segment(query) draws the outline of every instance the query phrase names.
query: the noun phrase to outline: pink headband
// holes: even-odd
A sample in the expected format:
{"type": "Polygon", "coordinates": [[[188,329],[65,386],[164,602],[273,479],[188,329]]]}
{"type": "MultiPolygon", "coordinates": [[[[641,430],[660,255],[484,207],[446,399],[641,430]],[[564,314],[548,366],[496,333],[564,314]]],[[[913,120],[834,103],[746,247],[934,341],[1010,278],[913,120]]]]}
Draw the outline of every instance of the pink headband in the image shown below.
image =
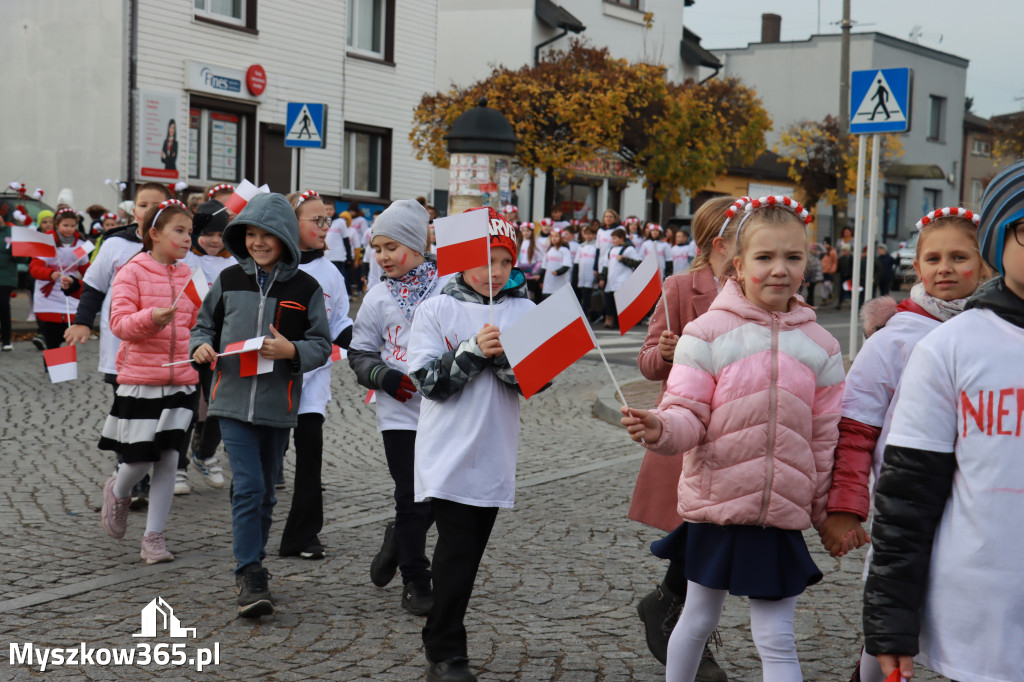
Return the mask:
{"type": "Polygon", "coordinates": [[[972,211],[959,207],[944,207],[946,208],[936,209],[926,215],[916,223],[915,227],[919,230],[936,220],[943,217],[958,217],[972,222],[977,227],[980,223],[981,215],[972,211]]]}

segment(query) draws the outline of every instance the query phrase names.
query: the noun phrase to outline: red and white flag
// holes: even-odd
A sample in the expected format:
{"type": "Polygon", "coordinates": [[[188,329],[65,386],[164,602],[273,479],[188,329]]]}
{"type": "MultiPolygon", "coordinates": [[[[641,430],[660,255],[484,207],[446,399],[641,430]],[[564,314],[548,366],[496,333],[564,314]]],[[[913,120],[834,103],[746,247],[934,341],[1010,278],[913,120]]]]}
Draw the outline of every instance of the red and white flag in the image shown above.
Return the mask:
{"type": "Polygon", "coordinates": [[[376,403],[376,392],[371,389],[367,393],[364,399],[364,404],[372,404],[376,403]]]}
{"type": "Polygon", "coordinates": [[[243,179],[234,192],[224,203],[225,206],[228,210],[237,215],[253,197],[260,193],[269,193],[270,190],[268,185],[257,187],[247,179],[243,179]]]}
{"type": "Polygon", "coordinates": [[[332,344],[332,349],[331,358],[332,362],[339,362],[343,359],[347,359],[347,351],[336,344],[332,344]]]}
{"type": "Polygon", "coordinates": [[[490,258],[489,234],[490,226],[489,210],[474,210],[447,217],[435,219],[434,223],[437,251],[438,277],[469,269],[488,265],[490,258]]]}
{"type": "Polygon", "coordinates": [[[500,341],[525,397],[529,398],[565,369],[596,346],[596,341],[578,301],[571,287],[562,288],[501,332],[500,341]]]}
{"type": "Polygon", "coordinates": [[[18,226],[11,226],[11,254],[16,257],[56,257],[57,253],[55,240],[53,235],[18,226]]]}
{"type": "Polygon", "coordinates": [[[74,380],[78,379],[76,347],[72,345],[49,350],[43,352],[44,361],[52,383],[74,380]]]}
{"type": "Polygon", "coordinates": [[[197,268],[192,274],[190,281],[186,285],[183,292],[197,307],[201,306],[202,302],[209,290],[209,286],[206,279],[206,276],[202,268],[197,268]]]}
{"type": "Polygon", "coordinates": [[[89,241],[84,241],[74,248],[73,252],[77,259],[80,260],[88,256],[92,253],[95,248],[94,244],[89,241]]]}
{"type": "Polygon", "coordinates": [[[661,295],[661,278],[656,254],[652,251],[641,263],[625,282],[613,294],[616,305],[620,335],[623,335],[639,322],[654,306],[661,295]]]}
{"type": "Polygon", "coordinates": [[[218,357],[240,354],[240,377],[246,377],[267,373],[273,370],[274,360],[263,358],[258,352],[266,337],[263,336],[233,343],[227,345],[224,352],[220,353],[218,357]]]}

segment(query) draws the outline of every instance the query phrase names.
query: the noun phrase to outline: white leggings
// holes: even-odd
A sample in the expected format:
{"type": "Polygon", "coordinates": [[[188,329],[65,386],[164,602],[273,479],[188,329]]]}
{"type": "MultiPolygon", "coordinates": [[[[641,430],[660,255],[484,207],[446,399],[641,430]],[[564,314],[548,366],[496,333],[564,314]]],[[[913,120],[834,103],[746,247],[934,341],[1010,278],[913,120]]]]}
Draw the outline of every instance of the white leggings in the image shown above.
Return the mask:
{"type": "Polygon", "coordinates": [[[866,650],[863,649],[860,664],[860,670],[861,682],[883,682],[884,676],[879,662],[877,658],[867,653],[866,650]]]}
{"type": "Polygon", "coordinates": [[[178,459],[178,450],[169,449],[161,452],[159,462],[121,463],[118,468],[114,488],[115,496],[121,498],[129,497],[133,486],[139,482],[152,469],[148,507],[146,533],[163,533],[171,505],[178,459]]]}
{"type": "MultiPolygon", "coordinates": [[[[692,682],[695,678],[705,644],[719,622],[727,591],[710,589],[688,581],[684,607],[668,643],[666,678],[667,682],[692,682]]],[[[761,659],[764,682],[801,682],[802,674],[797,656],[793,623],[797,598],[792,597],[774,601],[749,599],[752,637],[761,659]]]]}

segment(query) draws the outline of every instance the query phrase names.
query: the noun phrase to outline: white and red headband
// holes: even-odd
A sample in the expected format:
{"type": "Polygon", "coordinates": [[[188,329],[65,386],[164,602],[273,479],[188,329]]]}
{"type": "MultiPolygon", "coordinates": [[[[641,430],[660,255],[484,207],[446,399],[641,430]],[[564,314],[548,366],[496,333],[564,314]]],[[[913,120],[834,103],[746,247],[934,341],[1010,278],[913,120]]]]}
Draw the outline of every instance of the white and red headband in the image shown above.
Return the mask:
{"type": "Polygon", "coordinates": [[[928,225],[934,221],[944,217],[958,217],[969,221],[973,223],[975,227],[979,226],[981,218],[980,214],[971,211],[960,207],[944,207],[946,208],[936,209],[927,214],[920,220],[916,223],[915,227],[919,230],[928,225]]]}
{"type": "Polygon", "coordinates": [[[64,218],[72,218],[77,221],[79,216],[77,210],[71,207],[65,207],[57,210],[54,216],[55,223],[59,223],[60,220],[64,218]]]}
{"type": "Polygon", "coordinates": [[[161,213],[166,209],[175,206],[188,213],[188,208],[184,203],[176,199],[168,199],[160,204],[150,227],[154,227],[156,225],[161,213]]]}
{"type": "Polygon", "coordinates": [[[233,185],[224,183],[222,184],[218,184],[210,188],[207,192],[206,199],[210,200],[217,194],[221,192],[234,192],[235,188],[233,185]]]}
{"type": "Polygon", "coordinates": [[[304,201],[311,199],[321,199],[319,193],[315,190],[306,190],[300,194],[295,207],[297,210],[299,206],[301,206],[304,201]]]}
{"type": "Polygon", "coordinates": [[[782,206],[794,212],[804,225],[809,224],[813,219],[808,211],[798,202],[790,197],[782,195],[774,195],[755,199],[745,196],[737,200],[726,212],[726,219],[720,229],[718,236],[722,236],[730,220],[741,210],[745,214],[741,220],[737,230],[736,238],[739,239],[739,232],[745,222],[757,209],[775,206],[782,206]]]}
{"type": "Polygon", "coordinates": [[[116,213],[108,212],[100,215],[100,223],[109,219],[117,220],[118,216],[116,213]]]}

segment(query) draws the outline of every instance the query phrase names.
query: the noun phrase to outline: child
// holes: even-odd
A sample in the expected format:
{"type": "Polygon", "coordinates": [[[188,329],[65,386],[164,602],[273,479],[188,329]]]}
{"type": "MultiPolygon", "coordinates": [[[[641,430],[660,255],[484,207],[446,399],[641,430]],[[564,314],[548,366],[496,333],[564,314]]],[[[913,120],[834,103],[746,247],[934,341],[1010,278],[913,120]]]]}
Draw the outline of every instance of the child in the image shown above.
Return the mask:
{"type": "Polygon", "coordinates": [[[532,227],[526,228],[521,228],[521,244],[517,263],[526,278],[529,295],[534,300],[539,300],[541,296],[541,285],[540,272],[544,257],[545,250],[532,227]]]}
{"type": "Polygon", "coordinates": [[[429,664],[427,680],[476,680],[469,668],[464,618],[477,572],[499,508],[513,508],[519,427],[519,386],[500,344],[500,329],[512,323],[535,305],[528,300],[523,273],[513,269],[518,251],[515,228],[491,208],[480,208],[490,214],[491,263],[456,275],[444,286],[443,295],[425,302],[414,320],[409,352],[410,377],[425,399],[421,407],[415,459],[415,500],[431,504],[439,535],[434,554],[434,603],[422,633],[429,664]],[[492,313],[488,296],[493,296],[493,325],[489,323],[492,313]]]}
{"type": "Polygon", "coordinates": [[[821,579],[800,532],[824,520],[826,498],[831,475],[843,381],[843,365],[838,342],[816,323],[813,310],[795,296],[802,280],[807,250],[806,211],[786,196],[745,202],[745,214],[737,227],[736,280],[729,280],[706,314],[687,325],[677,345],[665,395],[656,411],[625,410],[622,421],[635,441],[645,441],[651,451],[684,457],[676,508],[687,523],[655,546],[686,560],[687,594],[683,610],[668,643],[666,680],[694,680],[706,641],[718,623],[727,593],[750,597],[751,628],[766,680],[802,680],[792,623],[798,594],[821,579]]]}
{"type": "Polygon", "coordinates": [[[671,265],[671,274],[684,274],[689,267],[690,263],[696,256],[696,249],[693,241],[691,241],[689,233],[685,230],[681,229],[675,233],[674,242],[670,249],[671,265]]]}
{"type": "Polygon", "coordinates": [[[430,610],[432,599],[430,563],[425,554],[426,534],[433,521],[429,503],[415,503],[413,463],[421,397],[408,376],[408,347],[412,323],[423,302],[439,295],[446,279],[439,280],[435,261],[424,257],[429,216],[424,207],[415,200],[401,200],[393,203],[373,220],[370,243],[385,274],[384,284],[367,291],[356,318],[349,353],[349,362],[361,385],[376,391],[376,423],[383,440],[388,467],[395,484],[395,521],[387,524],[382,547],[371,563],[370,571],[371,581],[380,588],[392,581],[397,568],[401,571],[403,584],[402,608],[414,615],[424,615],[430,610]]]}
{"type": "Polygon", "coordinates": [[[163,534],[173,495],[177,459],[194,416],[197,372],[188,364],[165,367],[161,365],[187,359],[189,332],[196,319],[198,308],[188,296],[178,296],[191,279],[191,270],[177,259],[183,258],[191,243],[192,220],[184,203],[171,199],[149,209],[142,223],[143,253],[137,254],[117,272],[110,290],[110,329],[122,340],[116,359],[118,382],[114,404],[105,423],[98,447],[116,452],[123,463],[103,487],[102,523],[108,535],[116,539],[124,538],[132,488],[152,469],[146,529],[142,539],[140,557],[148,564],[171,561],[175,558],[167,549],[163,534]]]}
{"type": "Polygon", "coordinates": [[[86,256],[80,257],[73,252],[83,241],[78,231],[78,212],[72,208],[63,208],[58,210],[55,217],[56,229],[51,233],[57,248],[55,257],[33,257],[29,266],[29,272],[36,281],[33,299],[33,311],[38,322],[45,346],[51,350],[61,346],[65,333],[78,307],[82,276],[87,271],[89,264],[86,256]]]}
{"type": "Polygon", "coordinates": [[[837,259],[836,282],[835,290],[836,296],[836,310],[841,310],[844,299],[849,298],[851,292],[846,290],[846,286],[852,287],[853,260],[851,244],[840,242],[840,254],[837,259]]]}
{"type": "Polygon", "coordinates": [[[576,279],[577,294],[582,308],[589,318],[593,289],[595,282],[595,269],[597,260],[596,231],[592,224],[582,227],[583,242],[580,246],[574,258],[577,281],[576,279]]]}
{"type": "Polygon", "coordinates": [[[661,226],[655,223],[648,223],[646,229],[648,239],[637,249],[640,261],[646,259],[648,255],[653,254],[657,261],[660,276],[664,280],[667,258],[668,246],[664,240],[661,226]]]}
{"type": "Polygon", "coordinates": [[[601,271],[608,267],[608,255],[613,246],[612,232],[619,227],[620,220],[619,215],[615,210],[608,208],[603,214],[601,227],[597,230],[596,241],[599,252],[598,270],[601,271]]]}
{"type": "Polygon", "coordinates": [[[618,327],[616,306],[613,294],[628,278],[631,273],[640,263],[640,258],[632,246],[626,245],[626,231],[621,227],[612,232],[612,248],[606,256],[607,264],[602,271],[600,278],[599,285],[604,291],[605,314],[604,327],[610,329],[618,327]]]}
{"type": "Polygon", "coordinates": [[[222,272],[204,299],[188,348],[195,364],[207,364],[217,360],[215,381],[208,414],[220,417],[221,431],[233,475],[232,524],[238,611],[242,617],[260,617],[274,612],[274,602],[268,587],[269,574],[262,566],[276,498],[273,478],[290,430],[296,426],[296,413],[302,397],[302,374],[324,364],[330,355],[330,340],[323,291],[313,277],[299,270],[299,232],[294,210],[282,194],[262,193],[253,197],[224,231],[225,246],[240,262],[222,272]],[[227,345],[259,336],[265,337],[258,355],[273,362],[271,372],[245,377],[240,375],[242,361],[238,355],[216,357],[227,345]]]}
{"type": "MultiPolygon", "coordinates": [[[[332,361],[328,360],[325,364],[304,374],[302,397],[298,407],[297,425],[293,431],[296,459],[294,490],[291,506],[283,532],[279,552],[281,556],[299,556],[305,559],[322,559],[326,554],[318,535],[323,526],[323,505],[321,483],[324,420],[327,405],[331,398],[330,382],[332,361]]],[[[352,320],[348,317],[349,301],[345,280],[334,265],[324,257],[324,238],[330,225],[327,208],[315,190],[288,195],[288,200],[294,208],[299,225],[299,245],[302,250],[299,269],[313,277],[323,289],[329,329],[333,343],[344,349],[348,349],[352,334],[352,320]]]]}
{"type": "MultiPolygon", "coordinates": [[[[914,347],[943,321],[951,319],[963,311],[968,299],[988,274],[981,258],[977,234],[978,216],[956,208],[935,210],[917,223],[920,233],[914,265],[920,279],[911,289],[909,298],[897,305],[889,299],[874,299],[890,302],[885,320],[876,320],[873,326],[884,325],[867,339],[849,371],[844,391],[837,460],[827,507],[828,516],[821,530],[822,543],[833,556],[840,556],[868,541],[859,524],[868,518],[872,493],[868,478],[877,482],[882,463],[882,456],[898,397],[901,377],[914,347]]],[[[863,654],[860,665],[860,679],[864,682],[882,682],[881,670],[874,656],[863,654]]]]}
{"type": "Polygon", "coordinates": [[[38,212],[36,221],[38,231],[42,233],[53,231],[54,227],[54,212],[47,209],[45,209],[38,212]]]}
{"type": "Polygon", "coordinates": [[[17,267],[19,262],[23,262],[22,258],[16,258],[11,255],[11,227],[0,219],[0,272],[0,351],[9,352],[13,350],[12,341],[11,295],[18,285],[18,274],[17,267]]]}
{"type": "Polygon", "coordinates": [[[563,231],[552,231],[548,242],[548,246],[542,263],[541,276],[542,281],[541,288],[542,293],[541,300],[546,299],[563,286],[570,284],[571,279],[572,257],[571,251],[563,243],[563,231]]]}
{"type": "MultiPolygon", "coordinates": [[[[738,221],[729,219],[726,212],[735,201],[729,195],[709,199],[699,208],[693,219],[694,234],[700,245],[700,253],[690,264],[690,271],[676,274],[666,279],[663,288],[663,300],[656,305],[647,334],[637,359],[639,369],[646,379],[662,382],[657,402],[664,396],[679,336],[687,324],[706,312],[733,270],[736,225],[738,221]]],[[[684,521],[676,511],[677,489],[683,465],[681,457],[666,457],[649,450],[645,454],[637,480],[628,515],[632,519],[667,532],[674,531],[684,521]]],[[[655,658],[664,664],[666,660],[668,639],[685,599],[687,586],[683,562],[672,560],[660,585],[644,597],[638,605],[638,612],[644,624],[648,646],[655,658]]],[[[698,673],[702,680],[722,679],[723,673],[706,645],[698,673]]]]}
{"type": "MultiPolygon", "coordinates": [[[[1024,371],[1017,358],[1024,319],[1024,162],[1020,160],[993,177],[982,199],[981,257],[999,273],[971,296],[963,313],[941,325],[916,344],[903,375],[884,450],[884,459],[875,494],[877,512],[872,530],[873,552],[865,587],[863,620],[867,653],[876,656],[886,677],[898,668],[903,678],[913,675],[914,656],[923,665],[954,680],[1022,680],[1021,641],[1024,594],[1019,577],[1024,558],[1021,540],[1020,497],[1024,476],[1019,425],[1024,406],[1024,371]]],[[[955,289],[948,275],[935,272],[936,284],[955,289]]],[[[929,279],[925,266],[921,278],[929,279]]]]}
{"type": "MultiPolygon", "coordinates": [[[[212,287],[222,271],[236,264],[237,260],[223,245],[223,232],[229,221],[229,215],[221,202],[212,199],[197,206],[193,221],[193,230],[197,237],[193,252],[199,258],[208,286],[212,287]]],[[[212,374],[209,367],[203,365],[198,368],[201,392],[198,413],[199,419],[196,423],[192,443],[191,460],[197,470],[210,487],[219,489],[224,486],[225,480],[215,452],[221,440],[219,421],[217,417],[208,415],[209,396],[212,386],[212,374]]]]}
{"type": "Polygon", "coordinates": [[[640,219],[636,216],[631,216],[625,219],[624,224],[628,234],[628,240],[638,251],[645,240],[645,236],[641,233],[640,219]]]}

